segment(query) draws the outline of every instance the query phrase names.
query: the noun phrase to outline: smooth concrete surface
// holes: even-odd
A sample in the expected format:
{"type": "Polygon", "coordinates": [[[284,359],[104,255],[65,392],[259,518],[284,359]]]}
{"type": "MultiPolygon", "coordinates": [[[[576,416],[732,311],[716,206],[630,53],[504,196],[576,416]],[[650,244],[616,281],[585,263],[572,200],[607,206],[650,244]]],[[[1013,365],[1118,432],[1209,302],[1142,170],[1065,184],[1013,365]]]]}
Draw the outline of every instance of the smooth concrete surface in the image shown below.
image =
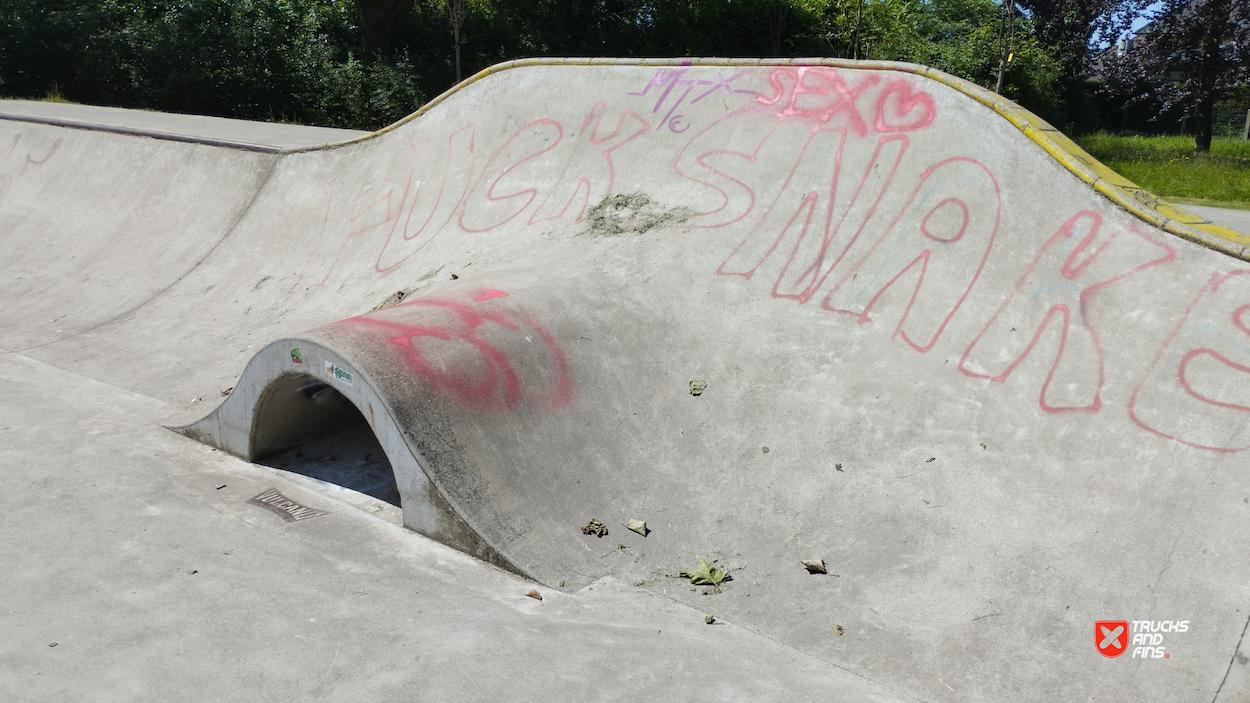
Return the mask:
{"type": "MultiPolygon", "coordinates": [[[[679,696],[690,690],[654,672],[689,671],[729,683],[704,697],[764,699],[1235,701],[1250,696],[1248,583],[1250,359],[1248,264],[1164,232],[1117,208],[970,91],[887,67],[654,65],[512,67],[466,85],[418,116],[370,139],[332,149],[272,154],[27,123],[3,123],[0,193],[0,339],[9,378],[34,385],[0,404],[22,434],[4,446],[4,467],[68,465],[125,482],[84,484],[92,499],[127,506],[125,488],[167,488],[144,501],[187,520],[156,553],[227,531],[226,517],[280,528],[263,558],[222,576],[222,592],[251,606],[194,642],[193,652],[215,662],[230,648],[259,652],[274,637],[247,621],[260,607],[332,609],[352,641],[369,629],[366,611],[404,618],[392,638],[352,651],[419,699],[422,674],[380,654],[464,622],[463,641],[435,663],[449,692],[483,672],[523,687],[521,697],[627,699],[641,680],[679,696]],[[276,419],[258,410],[302,375],[335,389],[371,423],[396,474],[404,525],[443,538],[436,520],[456,522],[524,579],[456,555],[437,617],[397,595],[430,579],[424,554],[446,551],[366,510],[342,511],[307,478],[278,489],[298,504],[332,514],[288,524],[248,501],[281,477],[154,426],[158,421],[254,460],[259,441],[321,418],[298,409],[276,419]],[[608,582],[618,606],[675,624],[713,614],[745,639],[712,663],[693,645],[642,661],[613,614],[584,605],[608,582]],[[474,570],[577,610],[587,639],[517,626],[474,570]],[[505,645],[477,670],[472,637],[554,652],[598,640],[611,674],[575,658],[547,694],[543,674],[505,645]],[[235,495],[187,487],[194,476],[228,465],[235,476],[261,476],[235,495]],[[1096,622],[1129,621],[1135,641],[1116,659],[1099,654],[1096,622]],[[676,575],[704,557],[733,574],[719,589],[693,586],[676,575]],[[354,605],[347,583],[378,572],[385,600],[354,605]],[[288,598],[289,573],[316,580],[317,594],[288,598]],[[106,413],[81,418],[91,405],[70,380],[105,396],[106,413]],[[823,558],[830,573],[810,576],[798,560],[823,558]],[[595,517],[611,530],[600,539],[580,530],[595,517]],[[647,537],[624,529],[628,519],[646,519],[647,537]],[[806,689],[811,670],[833,682],[806,689]]],[[[78,507],[88,498],[41,481],[54,469],[20,469],[32,488],[5,499],[33,505],[11,529],[26,537],[9,561],[33,581],[66,578],[43,568],[49,534],[88,553],[110,576],[83,575],[75,594],[29,598],[19,612],[42,623],[94,588],[134,582],[171,595],[167,581],[121,568],[149,551],[118,552],[134,520],[107,507],[88,530],[70,531],[42,498],[78,507]]],[[[176,599],[148,604],[167,623],[187,609],[176,599]]],[[[164,645],[148,655],[177,668],[164,645]]]]}
{"type": "Polygon", "coordinates": [[[442,701],[793,700],[895,701],[911,699],[730,623],[706,625],[704,612],[605,578],[567,595],[508,574],[284,477],[284,472],[256,466],[169,432],[156,425],[167,404],[11,352],[0,356],[0,373],[8,380],[0,407],[0,451],[6,486],[0,497],[0,699],[7,701],[442,701]],[[272,488],[327,515],[291,523],[244,501],[272,488]],[[537,588],[541,602],[525,595],[537,588]]]}
{"type": "Polygon", "coordinates": [[[1216,223],[1243,233],[1250,233],[1250,211],[1192,205],[1185,205],[1184,208],[1202,216],[1216,223]]]}
{"type": "Polygon", "coordinates": [[[57,124],[85,129],[135,133],[157,138],[225,145],[262,151],[276,151],[349,141],[367,135],[366,131],[234,120],[208,116],[175,114],[76,104],[21,100],[0,100],[0,119],[12,121],[33,120],[46,124],[57,124]]]}

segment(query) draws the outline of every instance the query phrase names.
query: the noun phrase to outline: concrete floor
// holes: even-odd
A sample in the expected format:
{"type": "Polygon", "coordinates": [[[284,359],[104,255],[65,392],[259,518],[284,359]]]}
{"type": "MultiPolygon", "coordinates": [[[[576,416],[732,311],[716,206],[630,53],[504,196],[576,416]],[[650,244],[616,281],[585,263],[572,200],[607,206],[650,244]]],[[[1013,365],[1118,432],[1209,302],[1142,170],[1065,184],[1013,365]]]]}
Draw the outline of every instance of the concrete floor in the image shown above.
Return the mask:
{"type": "Polygon", "coordinates": [[[704,624],[705,612],[606,578],[569,595],[496,569],[373,515],[366,501],[353,506],[282,471],[241,461],[157,426],[169,405],[14,353],[0,354],[0,373],[7,381],[0,409],[0,459],[6,484],[0,499],[0,699],[7,701],[194,701],[255,700],[390,701],[599,700],[913,700],[730,623],[704,624]],[[246,501],[271,488],[326,515],[292,523],[246,501]],[[541,601],[526,596],[537,588],[541,601]]]}

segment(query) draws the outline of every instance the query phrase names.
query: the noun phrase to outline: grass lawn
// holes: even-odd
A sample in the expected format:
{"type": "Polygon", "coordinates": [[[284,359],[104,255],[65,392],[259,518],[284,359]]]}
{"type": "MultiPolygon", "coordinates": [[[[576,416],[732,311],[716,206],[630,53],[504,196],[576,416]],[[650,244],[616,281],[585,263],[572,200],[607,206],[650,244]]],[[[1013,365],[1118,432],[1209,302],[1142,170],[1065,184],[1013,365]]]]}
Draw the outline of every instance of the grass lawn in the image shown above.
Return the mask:
{"type": "Polygon", "coordinates": [[[1122,137],[1106,134],[1096,134],[1075,139],[1081,147],[1104,164],[1148,191],[1178,204],[1191,204],[1250,209],[1250,141],[1230,138],[1214,139],[1209,154],[1195,154],[1192,137],[1122,137]]]}

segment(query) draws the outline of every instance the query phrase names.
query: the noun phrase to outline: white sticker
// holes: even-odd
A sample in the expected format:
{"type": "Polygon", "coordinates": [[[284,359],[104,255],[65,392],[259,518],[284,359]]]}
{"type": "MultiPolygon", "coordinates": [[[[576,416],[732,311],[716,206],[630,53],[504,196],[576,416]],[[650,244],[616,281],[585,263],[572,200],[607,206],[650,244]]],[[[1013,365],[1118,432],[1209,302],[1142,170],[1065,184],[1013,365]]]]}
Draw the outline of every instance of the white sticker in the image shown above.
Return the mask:
{"type": "Polygon", "coordinates": [[[349,387],[353,387],[353,374],[345,369],[334,364],[328,360],[324,362],[324,369],[327,376],[340,382],[349,387]]]}

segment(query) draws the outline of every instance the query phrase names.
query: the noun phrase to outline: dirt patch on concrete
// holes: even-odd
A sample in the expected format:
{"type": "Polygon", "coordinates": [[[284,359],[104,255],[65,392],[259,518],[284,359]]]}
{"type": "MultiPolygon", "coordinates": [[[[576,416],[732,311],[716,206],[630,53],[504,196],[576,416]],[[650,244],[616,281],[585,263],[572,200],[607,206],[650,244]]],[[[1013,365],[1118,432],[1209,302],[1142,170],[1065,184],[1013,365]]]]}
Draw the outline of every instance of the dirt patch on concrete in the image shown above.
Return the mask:
{"type": "Polygon", "coordinates": [[[690,219],[696,214],[693,209],[685,206],[667,208],[652,199],[645,193],[609,195],[587,212],[587,228],[585,233],[594,236],[613,236],[631,233],[641,234],[655,229],[682,223],[690,219]]]}

